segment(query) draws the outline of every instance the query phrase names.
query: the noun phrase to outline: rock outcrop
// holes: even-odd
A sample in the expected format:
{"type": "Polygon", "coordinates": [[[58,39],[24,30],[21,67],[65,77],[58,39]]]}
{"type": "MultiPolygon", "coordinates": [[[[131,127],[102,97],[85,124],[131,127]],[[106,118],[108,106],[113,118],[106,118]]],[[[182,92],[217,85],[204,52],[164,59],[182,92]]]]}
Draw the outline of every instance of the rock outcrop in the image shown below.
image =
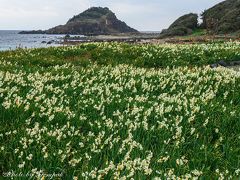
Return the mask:
{"type": "Polygon", "coordinates": [[[128,26],[125,22],[118,20],[116,16],[112,11],[105,7],[106,8],[98,7],[92,7],[80,14],[75,16],[72,18],[64,25],[57,26],[48,30],[44,31],[23,31],[19,33],[24,34],[28,34],[32,33],[37,34],[35,33],[39,32],[47,34],[64,34],[85,35],[104,35],[120,33],[138,33],[138,31],[128,26]]]}
{"type": "Polygon", "coordinates": [[[179,18],[172,24],[170,26],[168,29],[162,31],[161,36],[182,36],[191,34],[193,31],[194,30],[198,28],[198,16],[197,14],[189,13],[191,14],[187,14],[183,16],[182,16],[179,18]]]}
{"type": "Polygon", "coordinates": [[[202,27],[206,29],[212,33],[215,34],[229,33],[236,32],[240,30],[240,0],[227,0],[223,2],[222,2],[207,10],[202,13],[202,17],[203,21],[202,27]]]}

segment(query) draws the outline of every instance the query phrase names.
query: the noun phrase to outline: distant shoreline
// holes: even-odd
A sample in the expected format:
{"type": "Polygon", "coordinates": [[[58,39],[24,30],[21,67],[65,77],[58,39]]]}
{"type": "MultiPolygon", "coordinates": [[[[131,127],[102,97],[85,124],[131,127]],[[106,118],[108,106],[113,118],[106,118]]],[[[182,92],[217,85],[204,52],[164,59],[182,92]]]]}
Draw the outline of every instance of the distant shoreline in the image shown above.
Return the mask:
{"type": "Polygon", "coordinates": [[[209,43],[221,41],[240,41],[240,37],[236,35],[231,34],[225,35],[203,35],[177,36],[173,37],[161,38],[160,32],[154,31],[143,31],[137,34],[127,33],[121,33],[112,35],[108,35],[86,36],[80,35],[48,34],[18,34],[19,30],[0,30],[0,51],[11,50],[18,48],[36,48],[56,46],[69,45],[76,45],[84,43],[99,42],[114,42],[118,43],[141,44],[162,44],[166,43],[175,44],[190,44],[209,43]]]}

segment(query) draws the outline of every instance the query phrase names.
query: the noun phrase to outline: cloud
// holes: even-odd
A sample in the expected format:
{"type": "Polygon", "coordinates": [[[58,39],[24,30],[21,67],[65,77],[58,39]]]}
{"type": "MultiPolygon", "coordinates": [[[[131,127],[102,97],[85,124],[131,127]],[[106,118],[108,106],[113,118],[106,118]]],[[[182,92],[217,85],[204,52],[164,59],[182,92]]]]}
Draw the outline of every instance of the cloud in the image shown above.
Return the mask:
{"type": "Polygon", "coordinates": [[[44,17],[42,18],[51,17],[56,17],[58,14],[55,12],[50,10],[50,9],[46,7],[41,9],[25,10],[21,8],[16,8],[4,9],[0,8],[0,18],[18,18],[16,19],[23,18],[35,18],[44,17]]]}
{"type": "Polygon", "coordinates": [[[47,29],[51,27],[56,25],[63,24],[70,18],[75,14],[79,13],[90,7],[90,4],[88,0],[70,0],[68,4],[67,1],[63,0],[25,0],[21,1],[17,0],[0,0],[1,4],[0,11],[0,29],[47,29]]]}
{"type": "Polygon", "coordinates": [[[116,12],[127,15],[132,15],[142,13],[140,14],[152,13],[159,10],[158,9],[158,8],[151,3],[147,4],[138,4],[130,3],[126,3],[116,2],[118,3],[111,4],[109,5],[111,9],[115,11],[116,12]]]}

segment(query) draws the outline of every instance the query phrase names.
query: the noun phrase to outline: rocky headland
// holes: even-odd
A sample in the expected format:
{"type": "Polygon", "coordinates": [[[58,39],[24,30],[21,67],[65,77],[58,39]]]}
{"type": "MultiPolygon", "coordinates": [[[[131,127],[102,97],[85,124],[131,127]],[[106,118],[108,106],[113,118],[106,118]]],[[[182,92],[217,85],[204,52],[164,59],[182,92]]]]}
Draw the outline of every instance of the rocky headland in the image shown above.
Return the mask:
{"type": "Polygon", "coordinates": [[[130,27],[124,22],[118,19],[114,13],[109,9],[106,6],[105,8],[99,7],[93,7],[71,18],[65,25],[61,25],[51,28],[47,30],[27,31],[23,31],[19,33],[22,34],[64,34],[85,35],[107,35],[121,33],[138,33],[138,31],[130,27]]]}

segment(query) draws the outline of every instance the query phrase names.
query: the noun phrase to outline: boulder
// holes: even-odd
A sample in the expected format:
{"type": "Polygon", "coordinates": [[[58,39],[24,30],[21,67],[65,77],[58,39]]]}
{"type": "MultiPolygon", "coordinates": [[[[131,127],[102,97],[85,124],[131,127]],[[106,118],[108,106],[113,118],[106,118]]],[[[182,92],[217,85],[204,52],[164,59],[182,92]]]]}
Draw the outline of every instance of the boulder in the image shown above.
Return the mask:
{"type": "Polygon", "coordinates": [[[227,61],[221,60],[218,62],[210,65],[211,68],[215,68],[221,66],[223,67],[236,66],[240,65],[240,60],[238,61],[230,61],[230,60],[226,62],[227,61]]]}

